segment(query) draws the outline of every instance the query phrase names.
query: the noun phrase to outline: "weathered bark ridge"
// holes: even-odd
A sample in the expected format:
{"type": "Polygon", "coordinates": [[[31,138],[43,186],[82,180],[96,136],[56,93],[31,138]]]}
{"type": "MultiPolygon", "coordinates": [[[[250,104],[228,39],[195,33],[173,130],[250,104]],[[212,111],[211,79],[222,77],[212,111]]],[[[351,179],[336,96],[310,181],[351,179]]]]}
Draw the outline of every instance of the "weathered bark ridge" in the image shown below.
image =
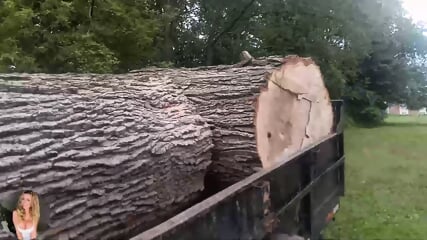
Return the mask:
{"type": "Polygon", "coordinates": [[[0,76],[0,173],[0,198],[13,191],[24,188],[30,188],[36,191],[49,203],[52,210],[51,221],[51,230],[42,235],[49,239],[116,239],[147,228],[185,207],[200,196],[206,171],[211,161],[212,135],[208,125],[204,119],[195,113],[195,109],[186,98],[165,90],[158,83],[147,81],[134,86],[126,79],[130,76],[99,76],[93,77],[78,75],[27,75],[13,76],[0,76]]]}

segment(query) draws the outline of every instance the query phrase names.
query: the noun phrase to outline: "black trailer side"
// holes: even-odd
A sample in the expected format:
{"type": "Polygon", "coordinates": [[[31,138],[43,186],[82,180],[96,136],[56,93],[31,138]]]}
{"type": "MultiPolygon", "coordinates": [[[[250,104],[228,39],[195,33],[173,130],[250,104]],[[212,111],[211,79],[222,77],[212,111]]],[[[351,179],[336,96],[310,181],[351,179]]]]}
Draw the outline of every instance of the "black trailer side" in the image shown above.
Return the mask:
{"type": "Polygon", "coordinates": [[[344,195],[344,149],[342,119],[343,101],[333,101],[335,119],[334,124],[334,133],[315,144],[293,155],[290,161],[280,163],[270,169],[258,172],[199,203],[170,219],[136,236],[130,240],[189,240],[210,239],[214,240],[255,239],[266,239],[275,234],[299,235],[312,240],[319,239],[322,231],[333,218],[339,206],[340,197],[344,195]]]}

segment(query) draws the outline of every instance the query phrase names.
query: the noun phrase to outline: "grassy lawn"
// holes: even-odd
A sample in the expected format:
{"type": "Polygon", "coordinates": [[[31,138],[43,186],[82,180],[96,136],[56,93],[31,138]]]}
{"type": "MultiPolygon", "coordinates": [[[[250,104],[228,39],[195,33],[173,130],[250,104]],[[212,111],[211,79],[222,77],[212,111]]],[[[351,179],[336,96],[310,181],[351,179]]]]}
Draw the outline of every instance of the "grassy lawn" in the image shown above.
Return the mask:
{"type": "Polygon", "coordinates": [[[325,235],[327,239],[413,239],[421,240],[427,239],[427,117],[392,117],[387,120],[387,124],[378,128],[368,129],[352,128],[346,129],[345,143],[346,151],[346,196],[342,199],[341,208],[337,216],[336,222],[331,223],[325,235]]]}

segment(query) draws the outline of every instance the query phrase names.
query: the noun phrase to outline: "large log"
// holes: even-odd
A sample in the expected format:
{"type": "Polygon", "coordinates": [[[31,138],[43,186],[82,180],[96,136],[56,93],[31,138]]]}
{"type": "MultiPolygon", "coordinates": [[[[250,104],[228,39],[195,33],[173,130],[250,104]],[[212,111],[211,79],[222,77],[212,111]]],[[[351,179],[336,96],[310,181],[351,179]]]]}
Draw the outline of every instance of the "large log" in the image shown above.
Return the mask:
{"type": "MultiPolygon", "coordinates": [[[[213,131],[214,148],[212,152],[213,156],[213,162],[209,172],[211,177],[218,185],[226,186],[236,182],[250,175],[262,167],[257,151],[253,121],[255,115],[254,104],[261,88],[267,84],[266,76],[283,63],[281,57],[271,57],[254,59],[248,54],[244,52],[245,58],[241,63],[234,65],[203,67],[188,69],[183,68],[177,69],[151,68],[135,71],[131,74],[127,74],[127,79],[121,78],[121,85],[131,86],[137,88],[139,82],[149,80],[155,82],[161,82],[165,90],[185,95],[195,106],[199,114],[207,120],[213,131]]],[[[113,81],[120,76],[104,76],[104,81],[113,81]]],[[[93,80],[85,87],[96,87],[97,80],[93,80]]],[[[80,88],[74,83],[68,83],[71,90],[80,88]]],[[[110,83],[117,89],[119,84],[110,83]]],[[[91,78],[100,78],[96,74],[91,78]]]]}
{"type": "Polygon", "coordinates": [[[0,199],[17,190],[27,188],[35,190],[51,206],[51,229],[42,235],[48,239],[119,239],[131,236],[156,224],[187,207],[200,198],[206,171],[211,161],[212,134],[207,123],[196,111],[186,98],[167,90],[159,83],[150,81],[133,81],[134,75],[71,75],[20,74],[16,75],[0,75],[0,199]]]}
{"type": "MultiPolygon", "coordinates": [[[[149,226],[145,222],[155,223],[154,219],[161,221],[166,205],[172,208],[165,212],[174,212],[173,207],[181,208],[188,199],[196,198],[203,187],[203,177],[210,160],[209,177],[225,186],[238,181],[275,161],[279,153],[295,142],[280,142],[273,148],[268,141],[264,151],[258,147],[271,129],[257,127],[257,141],[254,128],[255,108],[254,103],[259,95],[261,87],[268,85],[268,91],[262,93],[258,101],[257,123],[262,122],[268,124],[282,117],[289,117],[290,112],[296,112],[299,108],[291,108],[289,114],[285,111],[287,103],[294,103],[296,99],[311,99],[309,94],[302,92],[272,94],[276,102],[261,100],[270,95],[274,84],[283,84],[283,77],[271,78],[287,69],[285,75],[291,72],[294,79],[318,80],[319,72],[316,65],[315,71],[298,67],[295,76],[292,65],[280,58],[272,57],[254,60],[250,56],[241,63],[234,65],[196,68],[166,69],[152,68],[121,75],[7,75],[8,81],[0,74],[0,86],[3,102],[16,109],[1,108],[0,122],[17,123],[16,132],[10,133],[0,125],[0,134],[8,133],[8,139],[16,139],[18,134],[25,133],[18,142],[13,144],[34,144],[33,152],[1,157],[0,161],[22,169],[14,183],[14,174],[8,176],[7,192],[23,183],[35,187],[34,179],[50,182],[36,189],[52,199],[54,209],[68,208],[54,214],[53,218],[59,227],[71,225],[62,231],[74,237],[92,236],[118,237],[121,233],[118,228],[123,228],[124,232],[138,228],[124,224],[126,216],[136,216],[134,226],[149,226]],[[164,153],[129,157],[127,161],[114,160],[140,147],[160,146],[171,147],[164,153]],[[68,175],[72,177],[84,176],[78,179],[95,178],[93,187],[82,184],[75,195],[73,189],[54,193],[69,184],[68,175]],[[56,134],[68,144],[61,147],[62,151],[73,151],[71,155],[57,155],[58,150],[46,151],[53,146],[58,147],[56,134]],[[117,163],[111,168],[98,163],[90,169],[81,161],[85,159],[117,163]],[[127,139],[139,134],[138,147],[127,147],[127,139]],[[76,123],[66,131],[61,131],[64,119],[71,119],[76,123]],[[110,144],[94,147],[95,139],[105,136],[110,144]],[[124,148],[112,148],[117,157],[113,157],[102,149],[120,145],[124,141],[124,148]],[[27,133],[19,129],[26,125],[19,125],[19,121],[30,124],[33,133],[27,133]],[[101,199],[113,199],[99,201],[98,206],[92,207],[96,194],[106,195],[101,199]],[[186,143],[182,138],[187,138],[189,142],[187,148],[179,144],[166,144],[171,139],[178,143],[186,143]],[[111,123],[116,127],[116,132],[129,134],[116,136],[107,125],[111,123]],[[59,161],[58,156],[66,157],[65,163],[56,166],[51,162],[59,161]],[[81,160],[75,157],[90,152],[98,154],[100,150],[102,155],[83,156],[81,160]],[[31,161],[32,157],[44,154],[43,161],[31,161]],[[59,131],[51,131],[57,127],[49,125],[52,121],[61,123],[58,127],[59,131]],[[98,210],[105,220],[93,220],[98,210]],[[83,134],[100,134],[88,141],[83,134]],[[63,224],[73,214],[79,215],[74,220],[63,224]],[[93,225],[104,221],[108,223],[103,228],[93,225]],[[33,165],[30,169],[25,161],[17,162],[21,157],[33,165]],[[67,150],[68,146],[79,146],[78,150],[67,150]],[[175,181],[171,187],[164,187],[168,181],[175,181]],[[121,126],[130,120],[133,127],[121,126]],[[64,204],[74,197],[77,196],[72,204],[64,204]],[[100,181],[111,181],[104,185],[97,185],[100,181]],[[266,121],[258,119],[262,116],[269,116],[266,121]],[[149,123],[161,121],[151,128],[149,123]],[[160,140],[155,138],[155,134],[162,134],[160,140]],[[116,195],[123,196],[120,200],[114,200],[116,195]],[[121,192],[134,191],[129,196],[121,192]],[[144,164],[139,165],[139,159],[144,159],[144,164]],[[186,161],[195,163],[189,167],[186,161]],[[86,110],[78,105],[89,106],[86,110]],[[176,170],[171,168],[176,165],[180,167],[176,170]],[[84,223],[87,228],[78,228],[84,223]],[[213,149],[209,139],[213,138],[213,149]],[[1,120],[4,113],[7,120],[1,120]],[[146,199],[137,200],[140,195],[146,199]],[[135,134],[134,127],[140,131],[135,134]],[[39,124],[45,120],[48,124],[39,124]],[[170,201],[165,200],[170,195],[170,201]]],[[[298,128],[306,131],[308,118],[315,119],[317,110],[307,111],[307,102],[299,102],[300,112],[307,121],[298,128]]],[[[280,130],[281,124],[273,131],[280,130]]]]}
{"type": "Polygon", "coordinates": [[[262,166],[256,147],[254,121],[255,111],[254,104],[260,92],[260,88],[267,84],[266,76],[282,64],[282,58],[275,56],[266,57],[255,59],[246,52],[242,52],[242,62],[234,65],[213,66],[188,69],[183,68],[177,69],[169,69],[155,68],[132,71],[137,79],[150,79],[163,82],[164,86],[169,89],[178,87],[178,91],[189,99],[196,107],[200,115],[207,119],[213,131],[213,139],[214,143],[212,165],[208,174],[209,188],[222,188],[230,185],[258,171],[262,166]]]}

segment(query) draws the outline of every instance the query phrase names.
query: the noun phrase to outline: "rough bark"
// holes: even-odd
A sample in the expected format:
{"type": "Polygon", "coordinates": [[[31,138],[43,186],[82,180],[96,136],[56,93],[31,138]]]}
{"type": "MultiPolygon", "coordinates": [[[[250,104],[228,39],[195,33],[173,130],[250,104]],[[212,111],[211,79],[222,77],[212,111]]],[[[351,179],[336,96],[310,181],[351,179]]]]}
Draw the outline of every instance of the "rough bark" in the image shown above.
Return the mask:
{"type": "Polygon", "coordinates": [[[148,79],[136,81],[132,78],[136,75],[24,75],[0,75],[0,199],[11,192],[24,188],[31,188],[40,194],[51,206],[51,230],[42,234],[48,239],[118,239],[144,230],[175,214],[185,208],[200,196],[206,171],[211,161],[212,133],[207,123],[195,110],[186,97],[178,95],[159,84],[148,79]]]}
{"type": "Polygon", "coordinates": [[[166,89],[177,92],[187,97],[195,106],[199,114],[207,119],[213,131],[213,139],[214,143],[212,165],[209,172],[209,180],[214,182],[213,186],[222,188],[238,181],[254,173],[262,167],[256,148],[255,131],[253,122],[255,114],[254,104],[262,86],[267,85],[266,76],[282,64],[283,57],[277,56],[262,57],[256,59],[244,50],[241,57],[242,61],[234,65],[227,65],[192,68],[166,69],[162,68],[149,68],[132,71],[135,79],[150,79],[157,82],[161,82],[166,89]]]}
{"type": "Polygon", "coordinates": [[[189,69],[145,69],[141,71],[133,71],[136,77],[142,79],[147,78],[162,82],[167,89],[179,87],[179,92],[187,97],[196,107],[200,115],[207,119],[213,130],[213,140],[214,144],[212,165],[209,174],[215,183],[226,186],[236,182],[252,174],[262,167],[257,153],[253,122],[255,113],[254,103],[260,91],[260,87],[265,86],[267,82],[265,76],[282,63],[280,59],[272,58],[255,60],[251,58],[245,60],[238,64],[229,66],[220,66],[189,69]]]}
{"type": "Polygon", "coordinates": [[[264,168],[268,168],[274,165],[278,161],[280,156],[289,156],[317,141],[325,137],[331,133],[333,124],[333,111],[328,92],[323,81],[319,67],[310,58],[300,58],[296,56],[290,56],[284,59],[284,63],[280,68],[273,71],[267,80],[269,80],[267,88],[263,90],[258,98],[256,110],[257,112],[255,120],[257,145],[258,152],[264,168]]]}
{"type": "MultiPolygon", "coordinates": [[[[243,61],[235,65],[181,69],[166,69],[152,68],[121,75],[39,75],[0,76],[0,172],[9,172],[0,176],[0,195],[21,187],[32,187],[50,200],[55,211],[52,216],[54,229],[73,239],[108,237],[115,238],[129,231],[140,231],[142,226],[162,220],[161,216],[182,207],[196,197],[203,187],[203,178],[210,161],[209,174],[217,181],[226,185],[236,182],[253,173],[263,166],[258,155],[254,124],[255,112],[254,103],[259,95],[261,87],[267,85],[267,80],[287,69],[287,64],[281,68],[283,58],[275,57],[254,59],[247,53],[243,61]]],[[[260,100],[276,86],[269,80],[267,92],[263,92],[258,102],[257,124],[260,116],[269,116],[275,121],[283,116],[283,105],[260,100]]],[[[295,102],[297,96],[311,98],[305,93],[288,91],[287,95],[279,95],[280,102],[295,102]]],[[[307,102],[300,101],[301,110],[306,118],[315,119],[314,111],[307,112],[307,102]]],[[[309,74],[300,78],[309,79],[316,70],[308,69],[309,74]]],[[[260,155],[264,163],[271,161],[269,156],[266,161],[262,150],[260,155]]],[[[287,147],[280,141],[276,148],[282,149],[287,147]]],[[[268,134],[257,132],[257,138],[268,134]]],[[[277,77],[277,83],[281,84],[283,78],[277,77]]],[[[273,156],[278,155],[275,146],[273,156]]],[[[299,68],[297,73],[306,71],[299,68]]]]}

